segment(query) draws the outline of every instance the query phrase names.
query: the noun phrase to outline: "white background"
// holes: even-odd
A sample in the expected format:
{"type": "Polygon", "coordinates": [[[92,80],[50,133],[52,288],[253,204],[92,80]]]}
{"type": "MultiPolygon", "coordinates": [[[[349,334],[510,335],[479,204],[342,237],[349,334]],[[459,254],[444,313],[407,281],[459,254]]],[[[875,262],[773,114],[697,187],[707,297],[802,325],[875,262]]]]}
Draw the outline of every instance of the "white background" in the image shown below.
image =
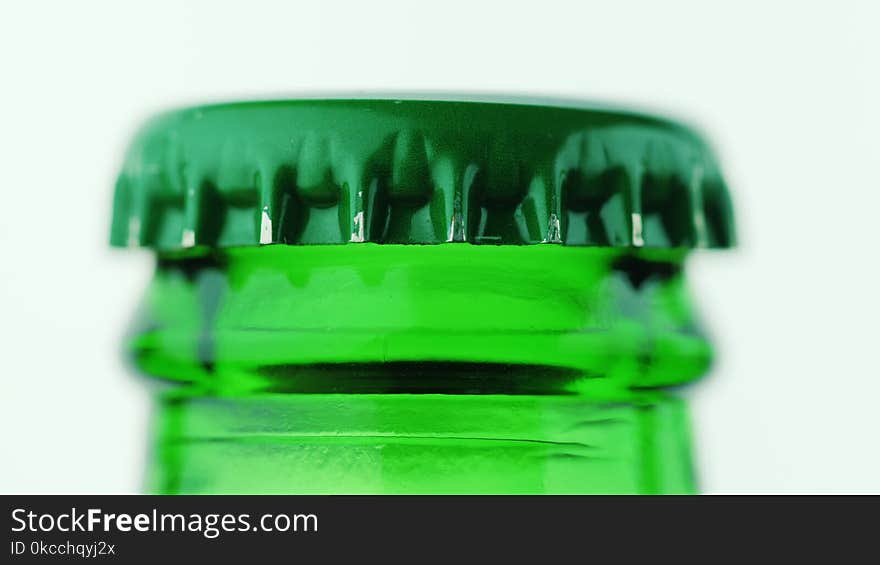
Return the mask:
{"type": "Polygon", "coordinates": [[[112,181],[128,138],[141,119],[166,106],[233,98],[293,95],[318,91],[420,90],[540,94],[601,100],[656,110],[696,123],[715,143],[734,193],[742,245],[735,253],[698,253],[688,267],[694,290],[721,355],[713,373],[690,392],[703,489],[708,492],[880,492],[877,257],[877,222],[880,205],[880,13],[877,2],[618,2],[377,2],[241,2],[151,1],[3,2],[0,17],[0,348],[0,492],[128,492],[140,489],[149,405],[145,386],[126,373],[120,358],[120,337],[152,270],[149,254],[107,249],[112,181]]]}

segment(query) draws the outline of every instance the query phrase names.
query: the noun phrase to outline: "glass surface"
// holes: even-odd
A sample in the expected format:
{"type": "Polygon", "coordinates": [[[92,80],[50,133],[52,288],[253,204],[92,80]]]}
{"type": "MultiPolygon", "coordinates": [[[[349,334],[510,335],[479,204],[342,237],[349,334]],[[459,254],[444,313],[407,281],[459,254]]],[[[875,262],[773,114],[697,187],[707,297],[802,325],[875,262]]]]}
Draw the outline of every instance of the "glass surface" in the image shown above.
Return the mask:
{"type": "Polygon", "coordinates": [[[665,388],[692,381],[707,370],[712,352],[693,315],[682,273],[685,251],[561,246],[423,245],[363,245],[246,247],[161,255],[129,345],[135,365],[156,382],[155,447],[147,485],[157,492],[420,493],[573,493],[606,492],[657,493],[693,491],[686,406],[665,388]]]}

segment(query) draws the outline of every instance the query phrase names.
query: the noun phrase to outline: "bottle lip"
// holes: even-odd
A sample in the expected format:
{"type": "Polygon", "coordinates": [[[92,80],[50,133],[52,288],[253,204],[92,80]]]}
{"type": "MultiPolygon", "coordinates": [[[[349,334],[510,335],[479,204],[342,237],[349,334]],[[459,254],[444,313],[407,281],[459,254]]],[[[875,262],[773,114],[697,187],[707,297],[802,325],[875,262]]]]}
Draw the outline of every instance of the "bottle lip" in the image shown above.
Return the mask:
{"type": "Polygon", "coordinates": [[[660,117],[565,99],[444,94],[397,97],[326,97],[228,102],[179,109],[155,116],[137,133],[125,157],[115,190],[111,244],[118,247],[147,247],[160,250],[276,244],[396,243],[556,244],[618,247],[731,248],[735,238],[730,198],[712,150],[692,129],[660,117]]]}
{"type": "MultiPolygon", "coordinates": [[[[512,375],[518,366],[533,374],[542,366],[544,393],[562,394],[596,392],[594,387],[665,386],[692,380],[705,373],[711,360],[711,346],[692,310],[682,256],[671,250],[639,250],[553,246],[381,245],[368,243],[355,246],[289,246],[245,247],[211,252],[201,256],[161,256],[130,344],[141,371],[171,380],[209,379],[211,386],[221,386],[224,370],[230,385],[257,384],[275,392],[326,392],[340,384],[338,369],[364,375],[379,368],[408,363],[442,364],[443,372],[471,363],[497,366],[500,388],[482,387],[483,393],[501,393],[506,383],[530,394],[539,392],[512,375]]],[[[364,387],[360,392],[381,392],[364,387]]]]}

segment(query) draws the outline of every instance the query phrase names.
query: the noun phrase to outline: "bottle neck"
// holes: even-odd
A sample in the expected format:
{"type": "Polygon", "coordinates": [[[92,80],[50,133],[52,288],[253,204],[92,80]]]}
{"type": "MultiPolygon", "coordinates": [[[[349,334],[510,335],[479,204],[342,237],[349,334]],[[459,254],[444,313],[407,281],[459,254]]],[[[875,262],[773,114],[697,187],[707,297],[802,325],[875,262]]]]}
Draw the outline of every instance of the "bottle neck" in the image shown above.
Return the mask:
{"type": "Polygon", "coordinates": [[[575,395],[398,394],[263,394],[206,398],[184,387],[161,396],[157,413],[156,452],[149,474],[149,490],[164,493],[431,494],[558,494],[601,493],[680,494],[694,491],[686,406],[682,400],[661,392],[638,391],[611,402],[575,395]]]}
{"type": "Polygon", "coordinates": [[[234,249],[221,253],[161,257],[131,344],[137,367],[155,377],[188,382],[158,395],[156,455],[150,474],[151,490],[172,493],[223,492],[350,493],[478,493],[693,492],[684,402],[653,387],[684,382],[701,375],[709,360],[709,346],[696,330],[682,279],[682,253],[551,246],[404,246],[360,244],[349,246],[275,246],[234,249]]]}

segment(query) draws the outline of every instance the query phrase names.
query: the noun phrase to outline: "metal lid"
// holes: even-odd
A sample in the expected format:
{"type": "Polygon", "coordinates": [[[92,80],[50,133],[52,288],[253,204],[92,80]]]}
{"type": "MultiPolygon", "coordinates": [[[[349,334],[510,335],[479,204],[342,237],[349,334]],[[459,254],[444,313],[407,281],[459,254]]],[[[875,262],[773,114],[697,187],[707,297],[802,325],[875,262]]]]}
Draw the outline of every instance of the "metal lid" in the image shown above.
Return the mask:
{"type": "Polygon", "coordinates": [[[140,246],[169,250],[201,246],[221,248],[267,244],[335,244],[365,242],[407,244],[466,242],[477,244],[555,244],[630,247],[730,247],[735,239],[730,199],[711,151],[693,131],[672,122],[636,114],[596,109],[485,102],[398,100],[305,99],[225,104],[179,110],[155,117],[137,134],[127,154],[116,187],[111,238],[113,246],[140,246]]]}

